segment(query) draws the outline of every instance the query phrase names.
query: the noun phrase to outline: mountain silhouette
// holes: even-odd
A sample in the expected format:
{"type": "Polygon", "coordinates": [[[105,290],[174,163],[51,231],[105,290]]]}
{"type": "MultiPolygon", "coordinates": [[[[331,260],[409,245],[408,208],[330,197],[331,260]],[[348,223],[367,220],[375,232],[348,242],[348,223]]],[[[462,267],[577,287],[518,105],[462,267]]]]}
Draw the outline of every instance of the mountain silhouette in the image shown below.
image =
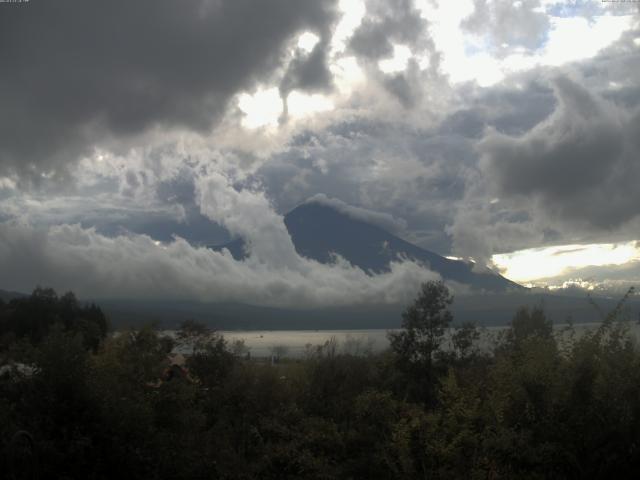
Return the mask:
{"type": "MultiPolygon", "coordinates": [[[[352,264],[372,274],[389,271],[391,262],[406,259],[413,260],[440,274],[444,279],[465,284],[477,291],[501,292],[513,289],[521,290],[523,287],[497,274],[490,272],[483,273],[474,271],[471,263],[449,259],[405,241],[380,227],[357,218],[329,205],[319,202],[310,202],[300,205],[285,215],[284,221],[296,249],[299,255],[324,263],[331,263],[334,254],[338,254],[352,264]]],[[[244,239],[239,238],[223,245],[211,247],[216,250],[228,249],[235,259],[243,259],[247,256],[244,239]]]]}

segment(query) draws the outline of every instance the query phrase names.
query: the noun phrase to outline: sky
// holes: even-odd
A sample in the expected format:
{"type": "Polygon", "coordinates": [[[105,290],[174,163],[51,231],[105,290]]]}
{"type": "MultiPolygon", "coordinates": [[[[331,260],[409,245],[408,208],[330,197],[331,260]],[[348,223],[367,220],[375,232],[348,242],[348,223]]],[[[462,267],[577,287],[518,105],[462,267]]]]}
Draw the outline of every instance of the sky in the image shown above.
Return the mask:
{"type": "Polygon", "coordinates": [[[473,260],[525,285],[619,291],[640,282],[640,3],[631,2],[520,0],[196,0],[28,1],[0,4],[0,288],[29,291],[38,283],[92,297],[167,298],[241,302],[277,306],[318,306],[401,301],[412,296],[420,282],[438,275],[409,261],[395,263],[389,273],[370,276],[339,258],[325,266],[297,255],[282,219],[287,211],[317,195],[383,221],[398,236],[442,255],[473,260]],[[244,262],[205,247],[242,236],[252,248],[244,262]]]}

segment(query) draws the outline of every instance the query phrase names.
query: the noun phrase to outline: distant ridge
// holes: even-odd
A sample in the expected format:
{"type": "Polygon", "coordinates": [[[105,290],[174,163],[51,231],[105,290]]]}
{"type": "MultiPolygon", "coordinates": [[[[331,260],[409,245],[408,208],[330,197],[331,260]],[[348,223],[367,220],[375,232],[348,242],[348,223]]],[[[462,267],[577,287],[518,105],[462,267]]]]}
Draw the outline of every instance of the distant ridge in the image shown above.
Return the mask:
{"type": "Polygon", "coordinates": [[[11,291],[1,290],[0,288],[0,299],[6,302],[18,298],[23,298],[28,296],[29,295],[23,293],[11,291]]]}
{"type": "MultiPolygon", "coordinates": [[[[308,202],[298,206],[284,216],[284,221],[298,254],[325,263],[330,263],[332,253],[337,253],[352,264],[368,272],[377,273],[388,271],[390,262],[402,258],[406,258],[419,262],[441,275],[444,279],[465,284],[475,291],[502,292],[510,290],[525,290],[523,287],[497,274],[491,273],[478,273],[473,271],[473,266],[467,262],[449,259],[403,240],[380,227],[355,218],[324,203],[318,202],[308,202]]],[[[236,239],[226,244],[212,247],[216,250],[228,249],[235,259],[241,259],[246,256],[243,239],[236,239]]]]}

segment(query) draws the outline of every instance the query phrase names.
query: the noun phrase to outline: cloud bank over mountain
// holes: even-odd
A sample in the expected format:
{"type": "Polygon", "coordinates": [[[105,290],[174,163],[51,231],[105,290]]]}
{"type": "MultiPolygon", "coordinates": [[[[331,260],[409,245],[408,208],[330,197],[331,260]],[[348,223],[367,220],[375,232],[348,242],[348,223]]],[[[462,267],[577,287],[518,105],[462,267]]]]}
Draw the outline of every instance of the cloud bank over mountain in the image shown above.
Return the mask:
{"type": "MultiPolygon", "coordinates": [[[[439,279],[439,275],[411,261],[392,262],[390,272],[371,275],[338,257],[333,264],[324,264],[299,256],[295,251],[280,217],[268,208],[263,195],[234,193],[230,189],[222,199],[219,194],[213,198],[209,189],[202,198],[207,204],[206,211],[216,218],[224,218],[224,224],[233,231],[245,233],[250,243],[250,255],[242,261],[235,260],[228,252],[217,252],[205,247],[195,247],[179,237],[167,243],[161,243],[145,235],[124,235],[109,237],[97,233],[95,229],[66,224],[47,228],[9,222],[0,224],[0,261],[4,267],[0,275],[0,281],[27,292],[36,282],[62,289],[70,289],[87,298],[126,298],[248,303],[253,305],[290,307],[303,309],[324,306],[402,304],[409,302],[416,293],[420,282],[439,279]],[[257,206],[273,222],[265,223],[264,217],[255,216],[253,223],[243,214],[244,208],[257,206]]],[[[205,189],[219,187],[219,179],[208,179],[205,189]]]]}
{"type": "Polygon", "coordinates": [[[0,218],[4,259],[13,266],[17,257],[30,264],[17,275],[4,274],[3,289],[29,289],[29,283],[54,283],[60,289],[86,285],[86,290],[134,294],[163,294],[155,279],[163,279],[174,291],[200,298],[247,300],[270,304],[343,302],[349,294],[361,300],[375,296],[395,278],[403,288],[420,275],[413,265],[399,265],[389,277],[369,277],[344,265],[320,266],[297,256],[282,222],[282,215],[307,199],[328,204],[349,215],[375,223],[426,249],[490,264],[494,255],[542,246],[639,240],[640,216],[637,187],[640,152],[640,28],[638,5],[591,2],[472,0],[457,2],[408,0],[270,1],[223,0],[114,2],[33,0],[20,4],[0,4],[0,62],[6,67],[0,81],[0,218]],[[230,259],[200,247],[225,242],[237,235],[249,239],[252,260],[233,267],[230,259]],[[134,277],[119,277],[110,265],[136,265],[146,286],[134,290],[134,277]],[[328,284],[343,285],[340,274],[355,284],[336,297],[328,284]],[[226,288],[216,279],[227,274],[232,279],[226,288]],[[212,288],[185,286],[198,279],[212,288]],[[180,260],[192,266],[191,274],[179,267],[180,260]],[[164,274],[152,273],[163,264],[164,274]]]}

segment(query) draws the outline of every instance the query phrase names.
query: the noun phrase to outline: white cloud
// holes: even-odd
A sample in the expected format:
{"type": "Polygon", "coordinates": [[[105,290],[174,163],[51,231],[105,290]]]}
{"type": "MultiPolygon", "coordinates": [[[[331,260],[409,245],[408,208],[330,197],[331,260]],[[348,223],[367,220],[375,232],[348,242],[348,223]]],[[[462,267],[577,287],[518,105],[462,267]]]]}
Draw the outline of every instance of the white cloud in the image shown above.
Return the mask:
{"type": "Polygon", "coordinates": [[[260,258],[253,256],[242,262],[236,261],[227,253],[215,252],[206,248],[196,248],[179,238],[167,244],[157,245],[149,236],[133,235],[108,238],[91,229],[85,229],[77,225],[63,225],[46,228],[11,222],[0,224],[0,283],[6,288],[28,291],[38,284],[51,286],[59,290],[72,290],[82,297],[101,298],[189,299],[211,302],[230,301],[261,305],[306,308],[325,306],[407,302],[414,296],[420,283],[438,276],[410,262],[392,264],[390,272],[372,276],[339,260],[335,265],[324,265],[299,257],[296,264],[288,266],[262,262],[260,258]]]}
{"type": "Polygon", "coordinates": [[[392,263],[390,272],[370,275],[339,258],[332,264],[327,265],[299,256],[296,252],[281,215],[277,214],[262,191],[255,189],[234,187],[228,177],[219,173],[211,173],[197,180],[198,201],[203,214],[223,225],[232,233],[246,239],[250,247],[250,255],[243,261],[235,261],[229,253],[194,247],[180,237],[166,243],[159,243],[149,236],[132,234],[107,237],[90,228],[67,224],[44,227],[18,221],[0,222],[0,283],[6,288],[28,291],[37,284],[50,285],[59,290],[71,289],[83,297],[190,299],[205,301],[232,301],[263,305],[306,308],[324,306],[407,302],[414,296],[420,283],[429,279],[437,279],[438,275],[413,262],[392,263]]]}
{"type": "Polygon", "coordinates": [[[350,205],[336,198],[332,198],[328,197],[324,194],[317,194],[308,199],[303,203],[316,203],[328,206],[356,220],[375,225],[391,232],[403,232],[407,227],[407,222],[402,219],[395,218],[390,214],[378,212],[350,205]]]}

